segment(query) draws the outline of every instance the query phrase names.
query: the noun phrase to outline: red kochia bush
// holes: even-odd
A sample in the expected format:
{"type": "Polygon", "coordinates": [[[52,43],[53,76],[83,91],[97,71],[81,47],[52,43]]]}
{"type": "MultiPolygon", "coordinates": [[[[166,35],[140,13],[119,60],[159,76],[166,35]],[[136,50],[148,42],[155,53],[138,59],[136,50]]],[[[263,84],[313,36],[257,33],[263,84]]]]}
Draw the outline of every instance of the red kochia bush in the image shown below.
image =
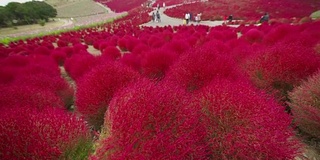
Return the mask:
{"type": "Polygon", "coordinates": [[[317,71],[320,66],[320,56],[316,54],[314,50],[310,48],[304,46],[299,43],[292,43],[290,44],[280,43],[269,48],[262,50],[258,53],[247,59],[247,62],[243,65],[246,73],[247,73],[254,84],[260,88],[266,89],[272,92],[281,98],[286,98],[282,96],[286,96],[288,91],[292,90],[294,85],[299,85],[301,81],[305,79],[312,74],[317,71]]]}
{"type": "Polygon", "coordinates": [[[77,111],[81,113],[88,121],[90,125],[94,125],[95,129],[99,129],[103,123],[104,114],[108,107],[109,103],[113,96],[115,92],[124,87],[129,83],[133,81],[138,78],[139,74],[130,68],[126,66],[119,63],[107,61],[105,64],[98,66],[94,68],[79,80],[77,84],[76,101],[76,107],[77,111]]]}
{"type": "Polygon", "coordinates": [[[264,34],[263,32],[258,30],[259,29],[254,28],[252,29],[251,29],[247,32],[244,34],[243,34],[241,38],[243,38],[247,40],[248,42],[253,43],[261,42],[263,40],[264,34]]]}
{"type": "Polygon", "coordinates": [[[116,48],[118,47],[113,46],[109,46],[105,48],[104,48],[102,52],[101,57],[113,60],[119,59],[121,57],[121,53],[119,49],[116,48]]]}
{"type": "Polygon", "coordinates": [[[59,66],[63,66],[64,63],[67,56],[68,55],[64,52],[59,50],[56,50],[52,51],[52,52],[50,56],[55,60],[55,61],[59,66]]]}
{"type": "Polygon", "coordinates": [[[238,79],[241,78],[241,75],[235,67],[236,66],[231,58],[225,55],[217,54],[217,51],[206,48],[199,48],[197,49],[188,51],[188,52],[181,56],[178,60],[171,68],[168,72],[166,78],[176,82],[179,86],[180,85],[187,90],[192,91],[197,90],[205,86],[210,83],[213,79],[218,78],[238,79]]]}
{"type": "Polygon", "coordinates": [[[54,77],[50,77],[44,74],[37,74],[35,75],[34,75],[17,76],[16,80],[13,83],[24,86],[28,86],[37,88],[51,92],[55,95],[59,97],[64,104],[65,107],[67,108],[71,106],[73,102],[74,91],[73,89],[62,77],[58,76],[54,77]]]}
{"type": "Polygon", "coordinates": [[[99,60],[95,57],[93,55],[87,54],[75,54],[68,58],[66,59],[64,65],[65,69],[71,78],[76,81],[86,73],[88,72],[94,67],[98,64],[99,64],[99,60]]]}
{"type": "Polygon", "coordinates": [[[30,106],[38,108],[41,108],[45,106],[50,106],[54,107],[63,108],[63,103],[61,99],[51,91],[46,89],[43,89],[29,85],[20,85],[16,83],[12,83],[14,84],[1,85],[0,88],[1,92],[0,93],[1,98],[0,101],[0,108],[11,106],[9,107],[17,107],[30,106]]]}
{"type": "Polygon", "coordinates": [[[291,101],[289,104],[294,117],[295,122],[301,130],[317,138],[320,138],[320,102],[319,104],[320,96],[320,71],[319,71],[314,74],[314,75],[310,77],[299,86],[294,88],[292,92],[289,93],[289,98],[291,101]]]}
{"type": "Polygon", "coordinates": [[[142,71],[144,75],[152,79],[158,79],[158,80],[162,79],[165,75],[166,72],[169,68],[175,61],[178,57],[178,56],[176,53],[164,48],[162,49],[155,49],[145,53],[145,54],[142,60],[142,71]]]}
{"type": "Polygon", "coordinates": [[[206,127],[207,138],[210,148],[211,156],[214,159],[256,159],[293,159],[296,155],[300,146],[297,140],[294,139],[294,134],[293,129],[290,128],[291,119],[289,115],[284,111],[284,107],[277,104],[275,100],[262,93],[248,83],[240,82],[233,82],[226,80],[214,80],[211,84],[203,88],[199,94],[195,96],[195,100],[194,104],[197,104],[202,113],[201,123],[206,127]]]}
{"type": "Polygon", "coordinates": [[[7,109],[13,106],[8,106],[9,107],[0,111],[0,159],[14,160],[21,159],[58,159],[67,150],[72,150],[76,147],[79,140],[90,140],[88,128],[84,120],[74,115],[67,114],[65,110],[49,107],[40,110],[29,107],[16,108],[7,109]]]}
{"type": "Polygon", "coordinates": [[[153,159],[157,160],[170,159],[206,159],[207,153],[204,137],[205,133],[203,127],[199,125],[199,115],[195,108],[190,108],[190,96],[182,89],[169,83],[161,84],[156,84],[147,80],[140,80],[117,93],[110,103],[109,109],[106,113],[105,124],[105,135],[102,135],[103,138],[99,141],[95,156],[91,159],[153,159]]]}

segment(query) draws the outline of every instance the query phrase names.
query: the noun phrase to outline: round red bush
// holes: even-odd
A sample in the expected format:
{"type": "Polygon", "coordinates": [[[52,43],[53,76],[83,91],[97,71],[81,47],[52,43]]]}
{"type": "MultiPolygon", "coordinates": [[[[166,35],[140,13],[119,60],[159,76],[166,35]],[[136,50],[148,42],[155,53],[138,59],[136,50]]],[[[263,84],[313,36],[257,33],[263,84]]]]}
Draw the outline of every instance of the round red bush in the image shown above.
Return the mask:
{"type": "Polygon", "coordinates": [[[205,133],[203,128],[199,123],[198,113],[194,108],[190,107],[190,96],[182,89],[169,83],[161,84],[156,84],[147,80],[140,80],[115,95],[106,114],[105,123],[105,129],[107,132],[100,141],[95,156],[91,159],[154,159],[158,160],[165,159],[206,159],[207,153],[207,146],[204,139],[205,133]]]}
{"type": "Polygon", "coordinates": [[[63,155],[66,150],[72,150],[80,140],[84,139],[90,141],[90,136],[88,128],[84,120],[74,115],[68,114],[65,110],[49,107],[40,110],[29,107],[18,108],[1,110],[0,123],[0,159],[6,159],[10,160],[19,159],[59,159],[61,155],[63,155]]]}
{"type": "Polygon", "coordinates": [[[129,83],[135,80],[139,77],[139,74],[130,68],[120,63],[108,61],[104,64],[97,66],[94,68],[80,79],[77,84],[76,101],[76,110],[82,114],[88,121],[90,125],[94,126],[95,129],[100,129],[101,125],[103,125],[104,114],[108,107],[109,103],[113,96],[115,92],[116,92],[124,87],[129,83]]]}

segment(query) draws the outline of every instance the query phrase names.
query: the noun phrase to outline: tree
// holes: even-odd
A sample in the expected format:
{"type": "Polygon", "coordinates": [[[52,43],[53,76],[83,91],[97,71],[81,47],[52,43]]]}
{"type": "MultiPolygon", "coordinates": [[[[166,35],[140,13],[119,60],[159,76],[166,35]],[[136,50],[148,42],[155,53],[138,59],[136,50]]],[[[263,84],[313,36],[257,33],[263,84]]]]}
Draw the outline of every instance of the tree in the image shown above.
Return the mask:
{"type": "Polygon", "coordinates": [[[6,11],[5,7],[0,6],[0,26],[6,26],[6,24],[10,19],[10,15],[8,11],[7,13],[7,9],[6,11]]]}
{"type": "Polygon", "coordinates": [[[36,1],[32,1],[33,5],[35,8],[37,15],[41,16],[40,17],[40,19],[44,19],[44,20],[48,21],[49,18],[52,18],[57,16],[57,10],[48,4],[44,2],[36,1]]]}

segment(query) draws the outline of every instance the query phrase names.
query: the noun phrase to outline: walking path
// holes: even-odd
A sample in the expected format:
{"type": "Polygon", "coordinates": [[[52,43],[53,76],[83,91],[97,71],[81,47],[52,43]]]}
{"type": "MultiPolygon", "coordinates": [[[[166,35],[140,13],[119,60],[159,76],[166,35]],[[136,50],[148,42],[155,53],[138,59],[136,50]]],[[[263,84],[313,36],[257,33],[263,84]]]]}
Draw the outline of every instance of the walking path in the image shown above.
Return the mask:
{"type": "MultiPolygon", "coordinates": [[[[159,11],[161,19],[161,22],[154,22],[151,20],[150,22],[140,25],[141,26],[157,27],[172,26],[176,26],[183,25],[183,19],[175,18],[170,17],[165,14],[164,13],[165,10],[169,8],[171,8],[182,5],[184,4],[180,4],[176,5],[170,6],[163,8],[162,6],[159,11]]],[[[190,24],[197,25],[202,25],[213,26],[211,27],[216,26],[222,25],[224,21],[200,21],[200,23],[195,22],[191,22],[187,25],[192,25],[190,24]]],[[[157,9],[155,7],[154,10],[148,15],[151,15],[153,11],[154,12],[156,13],[157,9]]],[[[237,27],[240,25],[227,25],[233,27],[237,27]]]]}

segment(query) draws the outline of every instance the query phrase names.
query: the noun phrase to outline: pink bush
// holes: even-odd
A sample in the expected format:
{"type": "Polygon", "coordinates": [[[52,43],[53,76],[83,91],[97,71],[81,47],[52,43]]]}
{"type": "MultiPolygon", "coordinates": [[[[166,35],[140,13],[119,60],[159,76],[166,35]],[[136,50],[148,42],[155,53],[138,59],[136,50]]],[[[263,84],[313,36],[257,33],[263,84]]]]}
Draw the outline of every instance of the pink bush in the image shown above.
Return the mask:
{"type": "Polygon", "coordinates": [[[142,58],[141,57],[143,56],[131,53],[127,53],[129,54],[124,54],[122,58],[121,57],[120,62],[130,67],[140,73],[141,71],[141,60],[142,58]]]}
{"type": "Polygon", "coordinates": [[[242,35],[242,38],[246,39],[248,42],[253,43],[258,43],[262,42],[264,35],[265,34],[261,31],[258,31],[260,30],[253,28],[255,29],[250,29],[249,31],[242,35]]]}
{"type": "Polygon", "coordinates": [[[94,67],[98,64],[99,64],[99,60],[95,57],[93,55],[87,54],[76,54],[68,58],[67,58],[64,65],[65,69],[71,78],[76,81],[80,78],[86,73],[88,72],[94,67]]]}
{"type": "Polygon", "coordinates": [[[164,78],[165,75],[170,66],[173,64],[178,57],[179,56],[175,53],[169,50],[163,49],[156,49],[145,53],[145,54],[142,60],[142,71],[144,75],[152,79],[156,79],[159,80],[163,78],[164,78]]]}
{"type": "Polygon", "coordinates": [[[212,50],[208,48],[198,48],[189,51],[179,58],[177,62],[173,65],[169,71],[166,79],[173,81],[187,90],[192,91],[197,90],[209,84],[213,79],[220,78],[225,78],[234,80],[238,79],[242,79],[241,73],[238,70],[233,60],[229,56],[218,54],[216,50],[212,50]]]}
{"type": "Polygon", "coordinates": [[[300,143],[294,137],[295,135],[292,128],[290,128],[291,120],[290,116],[284,111],[284,107],[277,104],[275,100],[262,93],[247,83],[238,81],[234,82],[226,80],[219,80],[215,79],[211,84],[203,88],[200,93],[194,96],[195,100],[194,104],[198,106],[202,113],[201,122],[206,128],[208,146],[210,147],[210,157],[214,157],[214,159],[293,159],[299,152],[300,143]]]}
{"type": "Polygon", "coordinates": [[[61,76],[60,75],[60,69],[57,63],[49,56],[37,55],[35,55],[30,58],[30,64],[27,66],[22,68],[23,71],[20,73],[25,75],[36,74],[45,74],[51,77],[61,76]]]}
{"type": "Polygon", "coordinates": [[[317,138],[320,138],[320,105],[319,101],[320,97],[320,70],[313,75],[311,76],[299,86],[295,87],[292,92],[289,93],[289,99],[291,100],[289,104],[291,108],[295,122],[302,131],[311,135],[317,138]]]}
{"type": "Polygon", "coordinates": [[[0,66],[6,66],[19,67],[23,67],[27,66],[30,62],[30,57],[19,55],[11,55],[1,60],[1,62],[0,66]]]}
{"type": "Polygon", "coordinates": [[[67,149],[71,150],[77,145],[78,141],[84,139],[88,141],[90,140],[89,133],[86,123],[80,118],[73,115],[69,114],[64,110],[48,107],[41,110],[35,109],[31,107],[24,107],[17,109],[8,108],[1,110],[0,123],[0,159],[9,159],[13,160],[18,159],[58,159],[67,149]]]}
{"type": "Polygon", "coordinates": [[[14,83],[12,84],[8,85],[1,85],[0,88],[1,89],[0,96],[2,97],[0,100],[0,108],[2,109],[6,107],[18,107],[31,106],[37,108],[42,108],[48,106],[50,106],[60,108],[64,108],[64,104],[62,100],[55,94],[51,91],[46,89],[43,89],[29,85],[25,86],[14,83]]]}
{"type": "Polygon", "coordinates": [[[88,121],[90,125],[93,125],[95,129],[100,129],[101,125],[103,125],[103,120],[104,114],[108,107],[109,103],[113,96],[116,92],[124,87],[129,83],[133,81],[139,77],[138,73],[128,67],[116,62],[111,62],[109,61],[104,64],[98,66],[94,68],[79,80],[77,84],[76,101],[76,110],[82,114],[88,121]]]}
{"type": "Polygon", "coordinates": [[[41,47],[37,47],[33,52],[33,54],[40,55],[50,55],[51,53],[50,49],[48,49],[48,48],[44,46],[39,46],[41,47]]]}
{"type": "Polygon", "coordinates": [[[113,60],[119,59],[121,57],[121,53],[119,49],[114,46],[109,46],[105,48],[104,48],[101,55],[104,59],[105,58],[113,60]]]}
{"type": "Polygon", "coordinates": [[[254,84],[260,88],[266,89],[271,92],[275,94],[279,98],[286,98],[287,92],[293,89],[293,86],[298,85],[305,79],[316,71],[320,68],[320,56],[316,54],[311,48],[307,48],[298,43],[294,43],[288,44],[280,43],[268,48],[262,50],[258,53],[247,59],[247,60],[243,66],[245,71],[249,76],[251,80],[254,84]]]}
{"type": "Polygon", "coordinates": [[[288,36],[292,36],[296,37],[298,32],[298,28],[289,24],[281,24],[281,25],[274,27],[264,36],[263,42],[269,44],[273,45],[274,44],[282,40],[288,36]]]}
{"type": "Polygon", "coordinates": [[[150,50],[150,47],[145,44],[141,43],[137,44],[134,48],[132,52],[134,54],[145,54],[143,53],[150,50]]]}
{"type": "Polygon", "coordinates": [[[51,56],[59,66],[63,66],[66,58],[67,56],[65,52],[58,50],[54,50],[53,52],[52,50],[51,56]]]}
{"type": "Polygon", "coordinates": [[[62,77],[58,76],[54,77],[50,77],[44,74],[35,74],[33,75],[17,76],[16,80],[12,84],[17,84],[23,86],[28,86],[33,87],[51,92],[56,96],[58,96],[63,103],[65,107],[66,108],[70,107],[73,103],[74,90],[73,89],[62,77]]]}
{"type": "Polygon", "coordinates": [[[199,115],[195,108],[189,107],[191,97],[182,89],[169,83],[161,84],[156,84],[147,80],[140,80],[117,93],[110,103],[109,109],[106,114],[104,127],[106,132],[102,139],[98,143],[96,153],[91,159],[153,159],[157,160],[166,159],[206,159],[208,149],[204,139],[205,134],[204,129],[199,123],[199,115]]]}
{"type": "Polygon", "coordinates": [[[187,41],[185,40],[172,40],[172,41],[165,44],[164,48],[168,48],[167,49],[172,51],[180,55],[181,54],[185,52],[189,49],[190,49],[191,46],[190,45],[186,45],[187,43],[187,41]]]}

